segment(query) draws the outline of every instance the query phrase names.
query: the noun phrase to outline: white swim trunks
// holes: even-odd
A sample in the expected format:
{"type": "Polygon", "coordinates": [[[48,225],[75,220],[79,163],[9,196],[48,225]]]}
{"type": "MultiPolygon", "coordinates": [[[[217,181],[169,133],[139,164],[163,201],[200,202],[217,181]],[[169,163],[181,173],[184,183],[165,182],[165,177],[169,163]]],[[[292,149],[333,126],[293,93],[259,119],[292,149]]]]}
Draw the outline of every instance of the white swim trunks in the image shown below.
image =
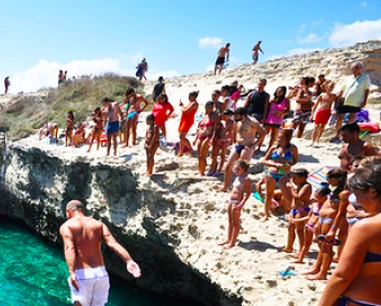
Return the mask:
{"type": "Polygon", "coordinates": [[[108,300],[109,290],[110,286],[108,274],[104,266],[90,269],[83,269],[75,270],[77,280],[79,287],[79,291],[76,290],[72,285],[69,277],[68,280],[71,293],[71,300],[73,304],[76,302],[80,302],[82,306],[102,306],[106,304],[108,300]]]}

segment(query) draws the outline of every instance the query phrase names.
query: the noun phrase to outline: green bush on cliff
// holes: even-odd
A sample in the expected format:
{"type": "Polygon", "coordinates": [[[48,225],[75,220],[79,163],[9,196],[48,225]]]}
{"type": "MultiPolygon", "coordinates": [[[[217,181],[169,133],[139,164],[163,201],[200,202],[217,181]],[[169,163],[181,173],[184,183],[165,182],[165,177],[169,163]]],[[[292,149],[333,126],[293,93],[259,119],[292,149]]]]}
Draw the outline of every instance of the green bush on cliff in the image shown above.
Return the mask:
{"type": "Polygon", "coordinates": [[[76,120],[83,121],[87,119],[95,108],[102,106],[101,102],[104,97],[109,97],[120,103],[124,100],[125,91],[129,86],[134,88],[142,94],[144,85],[135,78],[131,77],[122,76],[112,73],[108,73],[101,76],[97,76],[92,78],[85,76],[78,79],[70,80],[56,88],[40,89],[40,95],[25,95],[17,98],[15,102],[3,109],[0,122],[9,129],[8,137],[14,140],[26,137],[37,132],[45,120],[57,123],[62,128],[66,128],[65,119],[68,111],[73,111],[75,115],[76,120]]]}

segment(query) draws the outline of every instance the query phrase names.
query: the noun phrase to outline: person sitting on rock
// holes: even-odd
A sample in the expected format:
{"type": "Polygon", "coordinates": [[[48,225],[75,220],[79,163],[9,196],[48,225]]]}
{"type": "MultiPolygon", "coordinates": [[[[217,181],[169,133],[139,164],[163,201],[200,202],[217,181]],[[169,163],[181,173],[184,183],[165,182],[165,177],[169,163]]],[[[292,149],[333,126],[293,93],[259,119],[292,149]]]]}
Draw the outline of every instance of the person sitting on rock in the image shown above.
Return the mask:
{"type": "Polygon", "coordinates": [[[69,111],[66,119],[66,123],[65,140],[65,147],[72,144],[73,142],[73,134],[75,126],[74,124],[75,120],[74,113],[71,111],[69,111]]]}
{"type": "Polygon", "coordinates": [[[227,239],[218,245],[225,247],[225,249],[229,249],[235,246],[237,238],[239,234],[240,230],[240,216],[244,205],[250,197],[252,192],[252,183],[247,174],[249,164],[242,160],[237,160],[234,165],[233,170],[237,177],[236,178],[233,184],[233,186],[227,205],[228,220],[228,224],[227,239]]]}

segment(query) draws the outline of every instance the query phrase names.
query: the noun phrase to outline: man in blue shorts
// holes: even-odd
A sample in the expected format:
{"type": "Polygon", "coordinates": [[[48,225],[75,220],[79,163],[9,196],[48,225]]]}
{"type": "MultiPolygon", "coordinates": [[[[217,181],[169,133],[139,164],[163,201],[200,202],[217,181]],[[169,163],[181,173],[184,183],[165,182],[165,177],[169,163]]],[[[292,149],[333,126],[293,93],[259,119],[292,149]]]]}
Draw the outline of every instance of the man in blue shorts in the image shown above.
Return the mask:
{"type": "Polygon", "coordinates": [[[105,116],[107,123],[106,127],[107,141],[107,156],[111,155],[110,154],[111,146],[111,139],[113,142],[114,152],[114,156],[117,157],[117,146],[118,148],[117,138],[119,131],[119,117],[122,118],[122,113],[118,103],[116,102],[112,102],[110,98],[105,97],[102,102],[103,106],[102,112],[105,116]]]}

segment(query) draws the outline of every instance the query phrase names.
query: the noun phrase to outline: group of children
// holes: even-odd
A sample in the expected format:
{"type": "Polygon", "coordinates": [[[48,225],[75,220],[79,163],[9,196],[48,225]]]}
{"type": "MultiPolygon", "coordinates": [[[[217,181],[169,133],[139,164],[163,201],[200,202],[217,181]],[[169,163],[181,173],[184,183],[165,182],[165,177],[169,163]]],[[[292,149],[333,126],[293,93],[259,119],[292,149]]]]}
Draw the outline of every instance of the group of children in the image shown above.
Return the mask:
{"type": "MultiPolygon", "coordinates": [[[[292,194],[291,209],[288,215],[288,229],[287,246],[281,251],[293,254],[295,238],[298,237],[299,247],[295,255],[296,259],[293,263],[301,264],[307,255],[313,242],[317,242],[319,247],[317,259],[311,269],[302,274],[309,280],[326,280],[332,261],[337,262],[341,254],[348,232],[354,223],[369,216],[364,210],[361,204],[357,203],[356,197],[347,186],[347,182],[350,176],[354,175],[362,160],[363,156],[357,156],[352,160],[349,172],[336,168],[329,171],[326,177],[326,182],[321,183],[321,187],[313,191],[312,185],[308,181],[308,171],[304,169],[295,169],[289,173],[289,181],[287,185],[292,194]],[[337,255],[334,259],[333,246],[338,246],[337,255]],[[339,239],[335,237],[337,228],[340,230],[339,239]],[[338,219],[341,215],[347,216],[344,220],[338,219]]],[[[240,229],[240,215],[244,205],[252,193],[252,184],[247,175],[248,164],[240,159],[235,164],[233,170],[236,175],[227,204],[228,223],[227,234],[227,239],[219,244],[227,250],[235,246],[240,229]]],[[[282,193],[278,199],[282,201],[282,193]]]]}

